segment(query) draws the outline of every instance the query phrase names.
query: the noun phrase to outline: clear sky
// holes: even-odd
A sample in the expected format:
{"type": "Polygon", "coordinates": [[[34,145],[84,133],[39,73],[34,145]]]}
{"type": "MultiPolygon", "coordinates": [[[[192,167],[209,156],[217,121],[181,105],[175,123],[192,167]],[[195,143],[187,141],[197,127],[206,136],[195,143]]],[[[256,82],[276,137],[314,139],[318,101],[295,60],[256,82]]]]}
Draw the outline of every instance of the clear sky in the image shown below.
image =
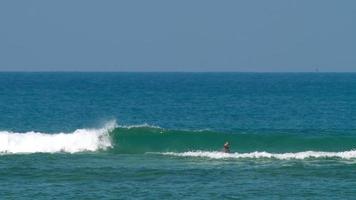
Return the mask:
{"type": "Polygon", "coordinates": [[[315,71],[316,67],[321,71],[356,71],[356,0],[185,0],[34,0],[1,0],[0,5],[0,71],[142,71],[250,71],[254,72],[277,71],[289,72],[294,71],[315,71]]]}

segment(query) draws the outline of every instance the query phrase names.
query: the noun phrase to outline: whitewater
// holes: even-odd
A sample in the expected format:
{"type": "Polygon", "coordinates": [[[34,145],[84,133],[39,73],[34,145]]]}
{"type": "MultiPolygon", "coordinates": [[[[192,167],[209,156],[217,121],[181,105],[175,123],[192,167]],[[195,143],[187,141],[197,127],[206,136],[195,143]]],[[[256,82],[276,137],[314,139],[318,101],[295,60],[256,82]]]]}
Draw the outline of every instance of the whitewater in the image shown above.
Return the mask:
{"type": "Polygon", "coordinates": [[[56,153],[58,152],[75,153],[86,151],[92,151],[105,150],[113,146],[110,139],[109,133],[118,126],[115,121],[107,123],[104,127],[97,129],[78,129],[71,133],[56,133],[52,134],[48,133],[35,132],[17,133],[5,131],[0,131],[0,153],[3,154],[34,153],[56,153]]]}
{"type": "Polygon", "coordinates": [[[180,153],[172,152],[159,153],[163,155],[182,157],[196,157],[216,159],[233,159],[250,158],[255,159],[264,158],[284,160],[289,160],[294,159],[299,160],[317,158],[329,158],[352,159],[356,158],[356,150],[349,150],[351,151],[337,152],[326,152],[310,151],[290,153],[276,153],[262,152],[238,153],[226,153],[222,152],[192,151],[180,153]]]}

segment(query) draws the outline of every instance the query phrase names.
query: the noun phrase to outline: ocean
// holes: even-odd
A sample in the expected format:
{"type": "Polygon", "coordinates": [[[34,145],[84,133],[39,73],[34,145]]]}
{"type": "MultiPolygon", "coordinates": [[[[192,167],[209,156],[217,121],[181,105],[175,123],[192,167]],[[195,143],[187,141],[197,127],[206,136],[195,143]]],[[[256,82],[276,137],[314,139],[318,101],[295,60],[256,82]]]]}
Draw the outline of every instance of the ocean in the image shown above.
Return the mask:
{"type": "Polygon", "coordinates": [[[356,193],[356,73],[141,73],[21,72],[1,72],[0,77],[0,199],[355,199],[356,193]],[[230,142],[231,153],[223,153],[223,146],[226,141],[230,142]]]}

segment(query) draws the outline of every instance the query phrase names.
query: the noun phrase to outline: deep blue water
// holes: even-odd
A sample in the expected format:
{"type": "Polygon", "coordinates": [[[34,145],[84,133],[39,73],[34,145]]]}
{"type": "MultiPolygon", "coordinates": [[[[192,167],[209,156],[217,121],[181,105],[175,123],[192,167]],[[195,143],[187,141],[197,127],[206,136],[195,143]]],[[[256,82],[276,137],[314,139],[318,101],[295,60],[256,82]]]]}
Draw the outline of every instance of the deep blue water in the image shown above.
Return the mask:
{"type": "Polygon", "coordinates": [[[319,199],[331,198],[338,199],[350,199],[355,196],[356,148],[356,74],[350,73],[0,73],[0,197],[14,199],[49,199],[53,198],[106,199],[126,199],[130,198],[155,199],[261,199],[302,199],[306,198],[319,199]],[[220,153],[224,141],[230,141],[233,154],[220,153]]]}
{"type": "Polygon", "coordinates": [[[31,130],[54,131],[72,130],[81,127],[91,126],[106,120],[116,119],[120,124],[137,124],[146,123],[174,129],[203,129],[207,128],[229,131],[239,129],[356,129],[356,74],[334,74],[322,73],[314,74],[272,73],[268,74],[248,73],[0,73],[0,106],[2,114],[0,118],[0,128],[7,130],[31,130]]]}

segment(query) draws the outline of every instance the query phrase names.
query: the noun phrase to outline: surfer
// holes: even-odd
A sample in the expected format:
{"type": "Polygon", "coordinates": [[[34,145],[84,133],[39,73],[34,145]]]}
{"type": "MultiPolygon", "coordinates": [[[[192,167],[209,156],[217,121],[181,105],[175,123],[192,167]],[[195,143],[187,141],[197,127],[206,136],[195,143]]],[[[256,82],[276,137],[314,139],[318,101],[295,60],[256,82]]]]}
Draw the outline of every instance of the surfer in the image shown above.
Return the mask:
{"type": "Polygon", "coordinates": [[[224,152],[226,153],[230,153],[230,147],[229,142],[225,142],[224,147],[224,152]]]}

